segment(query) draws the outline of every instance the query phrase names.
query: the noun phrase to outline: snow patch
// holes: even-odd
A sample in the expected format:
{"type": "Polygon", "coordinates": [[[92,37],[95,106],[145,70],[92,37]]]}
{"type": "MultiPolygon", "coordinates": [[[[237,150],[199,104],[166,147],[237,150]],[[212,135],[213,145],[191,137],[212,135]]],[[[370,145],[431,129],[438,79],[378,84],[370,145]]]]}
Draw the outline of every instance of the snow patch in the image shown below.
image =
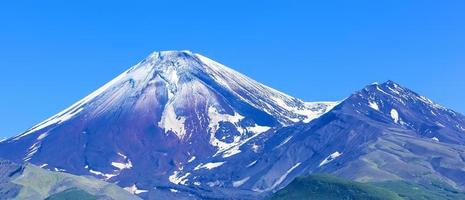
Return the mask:
{"type": "Polygon", "coordinates": [[[123,158],[123,159],[127,159],[127,156],[119,152],[117,154],[123,158]]]}
{"type": "Polygon", "coordinates": [[[129,187],[125,187],[124,189],[130,193],[132,194],[136,194],[135,195],[148,192],[148,190],[144,190],[138,189],[136,185],[134,183],[133,185],[129,187]]]}
{"type": "Polygon", "coordinates": [[[39,140],[38,142],[36,142],[28,149],[27,154],[26,154],[24,159],[22,159],[26,162],[27,162],[32,159],[32,158],[37,152],[41,146],[41,144],[39,140]]]}
{"type": "Polygon", "coordinates": [[[166,130],[164,132],[171,131],[176,134],[178,138],[182,139],[185,136],[186,132],[184,125],[186,119],[185,118],[181,116],[177,116],[177,115],[175,111],[173,103],[168,103],[165,108],[162,114],[162,118],[158,125],[166,130]]]}
{"type": "MultiPolygon", "coordinates": [[[[301,121],[305,123],[308,123],[324,114],[330,110],[338,104],[338,102],[305,102],[303,105],[305,106],[296,107],[298,106],[289,106],[293,103],[289,103],[284,100],[283,97],[275,96],[271,96],[272,100],[279,106],[288,111],[304,117],[304,119],[303,120],[298,118],[290,118],[288,119],[294,122],[298,122],[301,121]]],[[[287,98],[293,100],[293,98],[286,95],[287,98]]]]}
{"type": "Polygon", "coordinates": [[[187,173],[182,176],[180,176],[180,172],[178,171],[174,171],[172,175],[168,178],[170,182],[175,184],[177,185],[181,184],[179,185],[185,185],[188,180],[187,177],[192,173],[187,173]]]}
{"type": "Polygon", "coordinates": [[[66,172],[66,170],[58,168],[56,168],[55,166],[54,171],[59,172],[66,172]]]}
{"type": "Polygon", "coordinates": [[[392,108],[390,112],[391,118],[395,121],[393,122],[398,123],[399,121],[399,115],[397,111],[398,110],[393,109],[392,108]]]}
{"type": "Polygon", "coordinates": [[[332,161],[336,159],[337,158],[343,154],[337,151],[333,153],[324,159],[319,165],[319,167],[323,166],[323,165],[327,164],[332,161]]]}
{"type": "Polygon", "coordinates": [[[430,138],[434,141],[439,142],[439,139],[436,137],[430,138]]]}
{"type": "Polygon", "coordinates": [[[196,158],[196,156],[192,156],[188,161],[188,163],[189,163],[193,162],[196,158]]]}
{"type": "Polygon", "coordinates": [[[432,107],[436,109],[444,110],[448,110],[446,108],[436,103],[435,103],[431,100],[426,97],[422,96],[419,96],[418,99],[419,100],[426,104],[431,106],[432,107]]]}
{"type": "Polygon", "coordinates": [[[105,177],[104,181],[105,180],[108,180],[112,178],[113,177],[117,176],[119,174],[107,174],[97,171],[90,169],[89,168],[89,172],[96,175],[105,177]]]}
{"type": "Polygon", "coordinates": [[[201,164],[195,167],[194,170],[198,170],[203,168],[206,169],[210,170],[221,166],[226,162],[214,162],[216,163],[211,163],[201,164]]]}
{"type": "Polygon", "coordinates": [[[250,163],[246,166],[247,168],[252,166],[256,164],[257,162],[257,160],[254,161],[250,163]]]}
{"type": "Polygon", "coordinates": [[[241,152],[240,146],[246,143],[260,134],[269,130],[271,127],[264,126],[260,126],[255,123],[253,126],[242,128],[239,124],[240,121],[245,118],[245,117],[235,112],[233,115],[225,114],[221,113],[215,106],[210,106],[208,110],[209,123],[210,139],[210,144],[218,148],[218,150],[215,156],[222,153],[223,158],[230,157],[237,154],[241,152]],[[239,136],[234,137],[234,142],[228,143],[221,141],[214,136],[219,127],[220,122],[228,122],[232,123],[240,134],[239,136]],[[244,138],[246,131],[254,134],[248,138],[244,138]]]}
{"type": "Polygon", "coordinates": [[[179,190],[174,189],[170,189],[169,188],[170,192],[175,193],[179,193],[179,190]]]}
{"type": "Polygon", "coordinates": [[[26,154],[25,158],[23,160],[27,162],[28,161],[32,159],[32,158],[37,152],[41,146],[41,144],[42,140],[48,136],[49,132],[48,131],[39,135],[36,139],[37,141],[29,148],[27,153],[26,154]]]}
{"type": "Polygon", "coordinates": [[[377,103],[375,102],[369,101],[369,107],[370,107],[375,110],[379,111],[379,107],[377,103]]]}
{"type": "Polygon", "coordinates": [[[299,162],[286,171],[283,175],[276,180],[272,186],[263,190],[261,189],[254,188],[253,191],[260,192],[266,192],[271,191],[281,184],[293,170],[294,170],[299,166],[302,164],[299,162]]]}
{"type": "Polygon", "coordinates": [[[256,126],[250,127],[246,127],[247,131],[254,133],[262,133],[267,131],[272,128],[270,127],[264,126],[260,126],[256,124],[254,125],[256,126]]]}
{"type": "Polygon", "coordinates": [[[236,181],[235,181],[232,183],[234,188],[235,186],[236,188],[241,186],[245,183],[250,179],[250,177],[246,177],[246,178],[236,181]]]}
{"type": "MultiPolygon", "coordinates": [[[[237,123],[245,117],[237,113],[234,113],[234,115],[225,114],[221,113],[218,110],[215,106],[210,106],[208,109],[209,126],[210,132],[210,143],[214,146],[218,147],[219,151],[223,151],[235,145],[236,144],[230,144],[223,142],[219,140],[215,137],[215,134],[219,127],[220,122],[229,122],[233,124],[237,127],[237,123]]],[[[243,132],[238,128],[238,130],[241,134],[242,136],[243,132]]],[[[237,139],[240,140],[240,138],[237,139]]]]}
{"type": "Polygon", "coordinates": [[[37,138],[37,140],[41,140],[48,136],[48,132],[47,132],[40,134],[37,138]]]}
{"type": "Polygon", "coordinates": [[[227,158],[237,154],[241,152],[240,147],[241,146],[235,146],[225,151],[222,156],[223,158],[227,158]]]}
{"type": "Polygon", "coordinates": [[[120,170],[128,169],[132,168],[132,164],[130,160],[129,159],[126,163],[112,162],[111,165],[119,169],[120,170]]]}
{"type": "Polygon", "coordinates": [[[305,102],[306,110],[303,110],[303,112],[297,111],[298,114],[301,114],[307,117],[305,120],[303,120],[304,123],[308,123],[318,118],[331,110],[341,102],[305,102]]]}
{"type": "Polygon", "coordinates": [[[289,136],[277,146],[276,145],[275,149],[279,148],[289,142],[293,137],[294,136],[289,136]]]}

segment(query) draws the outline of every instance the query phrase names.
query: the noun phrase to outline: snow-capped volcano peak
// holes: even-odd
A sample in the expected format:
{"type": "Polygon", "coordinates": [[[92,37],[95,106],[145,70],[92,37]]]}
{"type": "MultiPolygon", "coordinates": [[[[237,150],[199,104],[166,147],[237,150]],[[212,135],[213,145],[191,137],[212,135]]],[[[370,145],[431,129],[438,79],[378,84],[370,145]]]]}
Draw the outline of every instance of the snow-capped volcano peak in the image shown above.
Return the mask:
{"type": "Polygon", "coordinates": [[[322,115],[337,104],[332,102],[307,103],[259,83],[238,72],[208,58],[204,56],[187,51],[163,51],[152,53],[146,58],[97,90],[68,108],[9,141],[34,140],[25,154],[24,160],[33,160],[44,146],[43,142],[52,137],[70,137],[92,133],[96,138],[100,133],[112,141],[116,134],[120,137],[128,134],[132,137],[143,138],[154,133],[160,132],[165,135],[156,137],[170,138],[174,136],[179,142],[192,148],[194,144],[201,147],[203,153],[210,152],[216,155],[222,154],[226,157],[239,153],[238,148],[251,139],[269,130],[299,122],[308,122],[322,115]]]}
{"type": "MultiPolygon", "coordinates": [[[[225,113],[235,116],[234,112],[244,115],[245,109],[262,114],[261,119],[255,121],[260,124],[265,124],[272,127],[274,122],[284,125],[301,121],[307,122],[319,116],[333,107],[335,103],[320,104],[316,107],[278,91],[263,85],[225,66],[199,54],[195,54],[189,51],[161,51],[152,53],[148,57],[91,94],[65,110],[24,133],[20,137],[48,126],[61,123],[76,116],[83,111],[89,117],[96,117],[123,107],[132,99],[137,101],[135,108],[153,107],[153,104],[163,105],[166,112],[160,125],[166,125],[178,132],[184,132],[181,128],[183,112],[195,101],[201,101],[212,106],[221,113],[225,113]],[[227,104],[227,108],[218,108],[227,104]],[[174,108],[169,107],[174,103],[174,108]],[[171,116],[169,120],[166,115],[171,116]]],[[[185,134],[177,133],[180,137],[185,134]]]]}
{"type": "Polygon", "coordinates": [[[110,181],[117,181],[130,188],[135,183],[151,182],[161,180],[171,184],[183,184],[190,173],[181,170],[195,164],[205,168],[218,165],[203,164],[196,162],[212,158],[220,158],[224,159],[238,157],[240,153],[254,151],[260,147],[256,144],[250,144],[255,139],[272,135],[277,128],[300,122],[308,122],[322,115],[337,104],[332,102],[307,103],[259,83],[238,72],[204,56],[187,51],[162,51],[153,53],[97,90],[58,114],[33,127],[20,135],[2,142],[0,148],[14,149],[12,153],[1,155],[19,162],[25,161],[41,165],[46,163],[47,168],[64,170],[77,174],[92,175],[110,181]],[[158,172],[149,176],[139,177],[139,170],[158,172]]]}

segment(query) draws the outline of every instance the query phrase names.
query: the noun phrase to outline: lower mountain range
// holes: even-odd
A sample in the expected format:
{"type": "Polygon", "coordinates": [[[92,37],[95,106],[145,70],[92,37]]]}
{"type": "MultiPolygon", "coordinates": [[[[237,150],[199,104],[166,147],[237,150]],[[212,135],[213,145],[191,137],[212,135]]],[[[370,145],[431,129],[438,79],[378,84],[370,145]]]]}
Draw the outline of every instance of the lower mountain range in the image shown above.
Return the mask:
{"type": "MultiPolygon", "coordinates": [[[[225,66],[198,54],[187,51],[164,51],[154,53],[96,91],[65,110],[24,132],[0,143],[0,159],[52,173],[60,173],[75,177],[90,176],[124,188],[136,198],[151,199],[258,199],[285,197],[287,191],[293,191],[301,185],[316,186],[315,181],[325,180],[333,188],[335,183],[343,191],[373,191],[380,194],[390,194],[395,199],[410,198],[397,189],[409,184],[424,188],[441,185],[440,189],[452,192],[439,196],[429,195],[436,198],[460,199],[465,188],[465,116],[442,106],[392,81],[371,84],[341,101],[333,102],[305,102],[259,83],[225,66]],[[329,175],[295,179],[319,173],[330,174],[347,180],[341,181],[329,175]]],[[[74,195],[76,191],[82,195],[95,195],[92,189],[79,187],[55,187],[54,192],[46,191],[48,195],[74,195]]],[[[0,194],[11,199],[22,193],[8,191],[0,194]]],[[[18,191],[27,186],[19,186],[13,182],[10,186],[18,191]]],[[[107,198],[118,199],[102,193],[107,198]]]]}

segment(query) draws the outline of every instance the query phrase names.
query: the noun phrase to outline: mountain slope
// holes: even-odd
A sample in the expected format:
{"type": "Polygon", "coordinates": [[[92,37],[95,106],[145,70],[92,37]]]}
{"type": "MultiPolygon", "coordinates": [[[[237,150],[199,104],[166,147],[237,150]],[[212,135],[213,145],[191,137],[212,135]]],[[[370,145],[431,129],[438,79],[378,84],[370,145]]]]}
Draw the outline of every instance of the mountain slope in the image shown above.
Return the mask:
{"type": "Polygon", "coordinates": [[[0,161],[0,181],[1,187],[0,199],[12,199],[25,200],[29,199],[33,200],[38,199],[45,199],[50,197],[52,199],[60,199],[61,194],[67,191],[75,191],[72,195],[78,195],[92,199],[110,199],[119,200],[140,199],[115,185],[104,182],[91,177],[82,177],[60,172],[51,172],[49,171],[30,164],[24,165],[20,165],[7,161],[0,161]]]}
{"type": "Polygon", "coordinates": [[[464,188],[465,156],[464,135],[465,117],[451,110],[444,108],[421,96],[391,81],[379,85],[375,84],[368,86],[362,90],[353,94],[325,115],[307,125],[289,127],[281,130],[267,143],[272,151],[260,156],[264,160],[277,157],[280,161],[275,161],[275,166],[285,166],[283,170],[293,169],[289,177],[284,181],[284,185],[297,175],[319,172],[327,172],[354,180],[361,181],[371,181],[406,180],[420,182],[430,182],[434,180],[445,182],[458,188],[464,188]],[[280,140],[283,144],[278,148],[274,148],[280,140]],[[298,164],[298,167],[291,168],[298,164]]]}
{"type": "Polygon", "coordinates": [[[250,146],[251,150],[244,150],[242,154],[225,159],[212,157],[207,163],[221,165],[212,169],[184,169],[191,172],[189,181],[204,183],[220,188],[224,191],[223,195],[236,195],[243,190],[253,191],[256,196],[265,197],[290,183],[296,177],[313,173],[324,172],[353,180],[364,182],[404,181],[426,184],[441,182],[457,189],[464,189],[465,155],[464,137],[465,116],[445,108],[391,81],[381,84],[371,85],[353,94],[327,113],[307,124],[300,123],[278,129],[271,135],[263,135],[249,141],[244,146],[250,146]]]}
{"type": "Polygon", "coordinates": [[[400,181],[393,181],[377,183],[361,183],[338,178],[327,174],[314,174],[306,177],[299,177],[297,178],[284,188],[275,193],[270,199],[273,200],[284,200],[288,199],[297,200],[304,200],[309,199],[316,200],[320,199],[325,200],[336,199],[334,200],[345,199],[385,199],[394,200],[398,199],[413,200],[452,200],[465,199],[465,193],[461,193],[444,185],[433,184],[428,186],[400,181]]]}
{"type": "MultiPolygon", "coordinates": [[[[253,146],[243,145],[254,138],[271,136],[276,129],[296,123],[308,123],[331,109],[337,104],[332,102],[307,103],[260,84],[247,77],[203,56],[186,51],[167,51],[154,53],[104,86],[67,109],[35,126],[23,133],[0,143],[0,157],[17,162],[29,162],[39,165],[44,165],[48,169],[63,171],[80,175],[90,175],[112,182],[118,182],[119,186],[148,191],[155,187],[159,190],[170,193],[172,188],[189,184],[195,187],[194,181],[187,181],[191,172],[184,170],[197,168],[207,169],[219,166],[220,161],[209,165],[206,161],[212,158],[223,160],[251,150],[253,146]]],[[[151,196],[150,192],[140,192],[140,196],[151,196]]]]}

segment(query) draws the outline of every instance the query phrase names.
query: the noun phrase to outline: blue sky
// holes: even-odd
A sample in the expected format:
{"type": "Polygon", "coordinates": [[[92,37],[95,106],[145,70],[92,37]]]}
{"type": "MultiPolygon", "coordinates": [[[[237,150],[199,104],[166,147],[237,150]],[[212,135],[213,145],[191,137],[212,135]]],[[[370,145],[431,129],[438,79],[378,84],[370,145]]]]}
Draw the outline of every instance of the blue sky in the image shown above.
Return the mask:
{"type": "Polygon", "coordinates": [[[289,94],[308,101],[339,100],[375,81],[380,82],[390,79],[459,112],[465,113],[465,1],[406,0],[364,1],[237,1],[19,1],[1,1],[0,9],[0,136],[12,136],[22,131],[69,106],[142,59],[152,51],[163,50],[190,50],[204,55],[229,66],[265,84],[289,94]]]}

